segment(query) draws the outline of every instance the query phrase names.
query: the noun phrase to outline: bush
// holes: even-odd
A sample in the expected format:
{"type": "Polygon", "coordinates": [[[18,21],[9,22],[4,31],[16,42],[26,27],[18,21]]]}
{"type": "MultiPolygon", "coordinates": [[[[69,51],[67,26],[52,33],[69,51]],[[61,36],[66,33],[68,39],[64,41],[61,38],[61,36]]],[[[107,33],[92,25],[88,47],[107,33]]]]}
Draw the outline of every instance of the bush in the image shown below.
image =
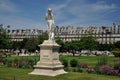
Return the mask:
{"type": "Polygon", "coordinates": [[[87,68],[87,72],[90,73],[95,73],[95,71],[93,67],[92,66],[88,66],[87,68]]]}
{"type": "Polygon", "coordinates": [[[81,71],[83,72],[84,71],[90,73],[94,73],[95,72],[94,68],[87,63],[80,63],[82,64],[78,64],[80,65],[78,66],[81,71]]]}
{"type": "Polygon", "coordinates": [[[79,67],[77,68],[77,72],[81,72],[82,74],[83,70],[79,67]]]}
{"type": "Polygon", "coordinates": [[[7,63],[7,59],[4,58],[2,61],[3,64],[5,65],[7,63]]]}
{"type": "Polygon", "coordinates": [[[73,60],[70,60],[70,63],[71,67],[76,67],[78,63],[79,62],[75,59],[71,59],[73,60]]]}
{"type": "Polygon", "coordinates": [[[64,67],[64,70],[70,72],[71,71],[70,67],[66,67],[65,69],[64,67]]]}
{"type": "Polygon", "coordinates": [[[34,63],[35,64],[34,60],[28,60],[28,62],[29,68],[33,68],[34,63]]]}
{"type": "Polygon", "coordinates": [[[74,72],[77,72],[77,68],[73,67],[75,68],[72,68],[73,73],[74,72]]]}
{"type": "Polygon", "coordinates": [[[80,63],[79,66],[81,68],[88,68],[88,66],[91,66],[87,63],[80,63]]]}
{"type": "Polygon", "coordinates": [[[114,69],[117,70],[119,70],[119,74],[120,72],[120,61],[116,61],[114,65],[114,69]]]}
{"type": "Polygon", "coordinates": [[[107,63],[107,55],[102,55],[98,56],[97,62],[97,66],[104,65],[108,64],[107,63]]]}
{"type": "Polygon", "coordinates": [[[12,59],[12,65],[10,66],[15,67],[19,68],[19,60],[18,59],[14,59],[13,61],[12,59]]]}
{"type": "Polygon", "coordinates": [[[5,59],[3,60],[3,64],[9,67],[22,68],[33,68],[33,66],[35,63],[35,61],[31,59],[25,59],[21,58],[23,59],[16,59],[18,58],[11,60],[13,59],[5,59]]]}
{"type": "Polygon", "coordinates": [[[12,66],[12,61],[11,60],[7,60],[6,63],[7,66],[10,67],[12,66]]]}
{"type": "Polygon", "coordinates": [[[0,55],[0,62],[2,62],[3,58],[1,52],[0,55]]]}
{"type": "Polygon", "coordinates": [[[101,74],[114,75],[118,75],[118,70],[116,70],[111,67],[107,65],[103,65],[99,67],[100,72],[101,74]]]}
{"type": "Polygon", "coordinates": [[[114,48],[112,52],[115,57],[120,57],[120,49],[116,48],[115,49],[114,48]]]}
{"type": "Polygon", "coordinates": [[[66,59],[61,59],[61,61],[65,68],[68,67],[68,60],[66,59]]]}

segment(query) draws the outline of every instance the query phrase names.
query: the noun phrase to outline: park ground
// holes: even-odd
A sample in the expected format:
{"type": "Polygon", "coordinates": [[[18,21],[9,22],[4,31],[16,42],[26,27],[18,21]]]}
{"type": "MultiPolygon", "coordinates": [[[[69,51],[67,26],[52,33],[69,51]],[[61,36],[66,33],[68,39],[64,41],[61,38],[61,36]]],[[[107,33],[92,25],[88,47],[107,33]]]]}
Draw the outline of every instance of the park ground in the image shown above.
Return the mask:
{"type": "MultiPolygon", "coordinates": [[[[0,65],[0,80],[120,80],[120,76],[112,76],[106,75],[94,74],[85,72],[81,73],[77,72],[69,72],[66,74],[59,75],[54,77],[47,76],[35,75],[29,75],[27,74],[33,71],[33,69],[29,69],[13,68],[2,65],[0,65]]],[[[83,56],[79,57],[65,56],[60,56],[63,58],[69,59],[69,60],[74,58],[79,60],[79,62],[86,62],[93,66],[95,66],[95,65],[97,61],[97,57],[95,56],[83,56]]],[[[112,56],[113,57],[108,57],[108,64],[113,65],[115,60],[117,60],[117,58],[116,58],[112,56]]],[[[14,57],[10,57],[9,59],[18,58],[20,57],[17,56],[12,56],[14,57]]],[[[25,56],[24,58],[26,58],[25,56]]]]}

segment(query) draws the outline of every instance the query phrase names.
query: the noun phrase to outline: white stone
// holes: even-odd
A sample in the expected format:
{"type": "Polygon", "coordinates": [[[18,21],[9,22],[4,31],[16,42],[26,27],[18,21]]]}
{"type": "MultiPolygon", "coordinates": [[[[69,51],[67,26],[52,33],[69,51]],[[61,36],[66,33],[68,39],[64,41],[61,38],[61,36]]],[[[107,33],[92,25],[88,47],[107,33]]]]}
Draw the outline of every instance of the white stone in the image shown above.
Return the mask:
{"type": "Polygon", "coordinates": [[[36,69],[32,70],[34,71],[28,74],[39,75],[54,76],[61,74],[68,73],[64,71],[63,68],[64,67],[60,61],[59,60],[59,55],[58,50],[60,46],[53,40],[46,40],[43,42],[44,43],[40,45],[40,61],[38,62],[37,63],[34,67],[36,69]]]}

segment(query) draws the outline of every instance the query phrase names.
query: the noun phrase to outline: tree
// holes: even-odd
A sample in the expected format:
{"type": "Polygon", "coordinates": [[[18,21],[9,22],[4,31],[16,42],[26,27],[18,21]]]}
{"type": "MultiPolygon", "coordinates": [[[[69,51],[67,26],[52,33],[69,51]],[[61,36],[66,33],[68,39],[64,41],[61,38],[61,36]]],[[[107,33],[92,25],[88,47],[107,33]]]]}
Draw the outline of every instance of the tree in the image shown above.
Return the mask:
{"type": "Polygon", "coordinates": [[[77,51],[81,51],[81,49],[80,42],[78,41],[73,41],[69,42],[65,42],[65,43],[64,47],[66,51],[67,49],[67,51],[72,53],[74,57],[76,52],[77,51]]]}
{"type": "Polygon", "coordinates": [[[34,39],[30,39],[26,42],[25,46],[25,50],[26,49],[30,52],[34,52],[36,49],[37,45],[34,39]]]}
{"type": "Polygon", "coordinates": [[[24,49],[26,44],[27,43],[29,39],[28,38],[24,38],[22,42],[21,43],[20,47],[22,48],[20,49],[24,49]]]}
{"type": "Polygon", "coordinates": [[[87,50],[96,50],[97,48],[98,43],[95,39],[94,37],[90,36],[84,36],[86,37],[82,37],[80,40],[80,44],[82,48],[82,49],[87,50]]]}
{"type": "Polygon", "coordinates": [[[64,42],[58,37],[55,38],[56,44],[57,42],[60,46],[60,50],[59,48],[60,52],[64,51],[64,42]]]}
{"type": "Polygon", "coordinates": [[[66,41],[64,44],[64,47],[65,51],[69,51],[70,49],[70,42],[66,41]]]}
{"type": "Polygon", "coordinates": [[[3,26],[3,24],[0,24],[0,49],[2,49],[9,48],[10,40],[10,39],[6,32],[7,28],[4,29],[3,26]]]}
{"type": "Polygon", "coordinates": [[[120,49],[118,48],[116,48],[112,50],[112,52],[114,55],[114,56],[119,58],[120,61],[120,49]]]}
{"type": "Polygon", "coordinates": [[[116,48],[120,48],[120,41],[118,41],[115,43],[114,44],[116,48]]]}
{"type": "Polygon", "coordinates": [[[37,39],[36,37],[36,40],[35,40],[38,45],[43,43],[43,41],[48,39],[48,35],[46,34],[42,34],[44,35],[40,35],[37,39]]]}
{"type": "Polygon", "coordinates": [[[114,44],[99,44],[98,46],[98,50],[103,51],[107,50],[110,51],[114,48],[114,44]]]}
{"type": "Polygon", "coordinates": [[[22,46],[21,41],[12,41],[11,44],[12,44],[11,48],[15,49],[19,48],[17,49],[21,49],[21,44],[22,46]]]}

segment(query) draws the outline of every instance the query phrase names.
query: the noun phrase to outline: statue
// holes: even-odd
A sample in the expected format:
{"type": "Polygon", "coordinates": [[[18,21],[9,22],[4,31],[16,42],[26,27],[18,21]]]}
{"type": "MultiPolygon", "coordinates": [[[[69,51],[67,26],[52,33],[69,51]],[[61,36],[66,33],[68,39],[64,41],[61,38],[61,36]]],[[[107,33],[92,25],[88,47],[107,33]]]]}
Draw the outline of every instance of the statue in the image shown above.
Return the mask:
{"type": "Polygon", "coordinates": [[[43,43],[39,45],[40,49],[40,54],[39,52],[40,56],[40,59],[34,67],[35,69],[30,73],[28,74],[39,75],[54,76],[67,73],[68,72],[65,72],[63,68],[65,66],[63,65],[62,64],[59,59],[59,54],[58,52],[60,45],[57,44],[54,39],[54,29],[53,31],[54,24],[54,20],[52,12],[53,11],[49,8],[47,13],[46,15],[47,25],[48,29],[47,29],[49,37],[49,38],[48,40],[44,40],[44,41],[43,43]]]}
{"type": "Polygon", "coordinates": [[[54,40],[54,31],[53,26],[54,28],[54,18],[52,13],[52,9],[49,8],[45,18],[46,18],[47,22],[47,33],[48,31],[49,40],[54,40]]]}

